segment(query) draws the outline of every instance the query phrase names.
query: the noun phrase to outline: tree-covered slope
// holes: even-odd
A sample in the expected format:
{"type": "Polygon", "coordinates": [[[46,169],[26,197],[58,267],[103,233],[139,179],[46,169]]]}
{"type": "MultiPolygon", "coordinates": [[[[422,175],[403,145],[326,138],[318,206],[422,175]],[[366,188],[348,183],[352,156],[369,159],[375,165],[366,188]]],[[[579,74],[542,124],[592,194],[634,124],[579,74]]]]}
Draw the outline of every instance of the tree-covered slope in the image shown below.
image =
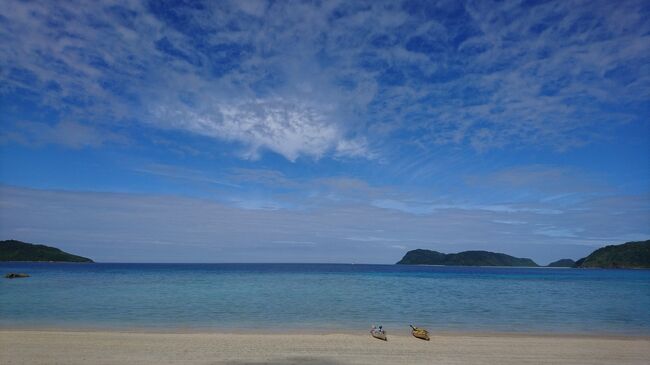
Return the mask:
{"type": "Polygon", "coordinates": [[[93,262],[91,259],[67,253],[57,248],[36,244],[32,244],[14,240],[8,240],[4,241],[0,241],[0,261],[37,261],[60,262],[93,262]]]}
{"type": "Polygon", "coordinates": [[[585,268],[650,268],[650,240],[645,241],[631,242],[618,245],[609,245],[596,250],[586,257],[580,260],[576,263],[576,267],[585,268]]]}
{"type": "Polygon", "coordinates": [[[423,264],[434,265],[445,265],[445,259],[447,255],[436,251],[421,249],[414,250],[408,251],[405,255],[397,264],[412,265],[419,265],[423,264]]]}
{"type": "Polygon", "coordinates": [[[408,251],[405,255],[397,264],[408,265],[437,265],[460,266],[517,266],[534,267],[538,266],[535,262],[527,258],[519,258],[504,254],[485,251],[466,251],[454,254],[445,254],[435,251],[420,249],[408,251]]]}

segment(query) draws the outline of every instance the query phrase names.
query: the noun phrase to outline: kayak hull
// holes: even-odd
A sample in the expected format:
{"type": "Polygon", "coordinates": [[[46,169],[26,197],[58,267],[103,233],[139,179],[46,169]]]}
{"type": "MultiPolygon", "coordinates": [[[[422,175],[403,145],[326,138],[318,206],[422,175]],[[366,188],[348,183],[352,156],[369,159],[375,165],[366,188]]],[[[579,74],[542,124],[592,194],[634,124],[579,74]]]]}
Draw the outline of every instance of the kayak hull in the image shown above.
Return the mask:
{"type": "Polygon", "coordinates": [[[387,337],[385,331],[384,333],[378,332],[371,332],[372,337],[373,337],[380,340],[387,341],[387,337]]]}
{"type": "Polygon", "coordinates": [[[428,341],[430,340],[429,336],[427,333],[419,332],[412,331],[412,335],[417,338],[420,339],[428,341]]]}
{"type": "Polygon", "coordinates": [[[429,332],[425,329],[412,326],[411,325],[412,331],[411,329],[411,334],[416,338],[428,341],[430,340],[428,333],[429,332]]]}

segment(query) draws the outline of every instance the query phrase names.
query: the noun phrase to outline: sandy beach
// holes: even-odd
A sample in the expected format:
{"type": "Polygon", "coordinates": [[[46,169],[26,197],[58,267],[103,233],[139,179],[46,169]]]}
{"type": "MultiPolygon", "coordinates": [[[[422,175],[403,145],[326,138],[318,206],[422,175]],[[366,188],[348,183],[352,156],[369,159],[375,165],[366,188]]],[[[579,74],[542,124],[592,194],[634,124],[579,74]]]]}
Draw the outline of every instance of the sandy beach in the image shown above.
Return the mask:
{"type": "Polygon", "coordinates": [[[46,331],[22,330],[1,330],[0,335],[0,363],[5,364],[256,364],[305,364],[334,365],[357,364],[603,364],[646,364],[650,356],[650,337],[595,337],[537,335],[483,334],[452,334],[434,335],[429,343],[404,335],[389,335],[389,342],[383,342],[362,334],[286,334],[162,333],[46,331]]]}

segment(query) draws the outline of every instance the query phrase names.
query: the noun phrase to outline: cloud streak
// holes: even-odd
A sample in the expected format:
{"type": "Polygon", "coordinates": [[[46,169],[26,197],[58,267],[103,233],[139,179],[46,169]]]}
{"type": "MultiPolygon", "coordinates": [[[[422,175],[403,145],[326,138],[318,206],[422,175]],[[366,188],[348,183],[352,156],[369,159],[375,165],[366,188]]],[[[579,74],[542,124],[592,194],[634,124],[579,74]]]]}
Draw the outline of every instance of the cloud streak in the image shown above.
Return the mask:
{"type": "Polygon", "coordinates": [[[223,202],[174,196],[28,189],[4,186],[0,189],[0,232],[5,237],[52,244],[79,252],[92,254],[99,261],[129,260],[134,261],[173,261],[246,262],[254,261],[355,262],[394,263],[402,255],[395,249],[429,248],[449,252],[471,249],[484,249],[531,257],[543,263],[566,256],[576,259],[603,244],[644,238],[649,235],[647,221],[650,212],[642,197],[623,195],[586,201],[556,214],[545,214],[535,202],[516,209],[485,209],[481,207],[457,207],[452,204],[423,214],[376,207],[365,201],[324,201],[315,196],[309,209],[280,205],[269,208],[265,206],[245,206],[237,202],[223,202]]]}
{"type": "Polygon", "coordinates": [[[26,121],[20,121],[13,124],[16,129],[10,130],[3,130],[0,134],[0,140],[17,142],[25,145],[34,146],[53,144],[62,145],[74,149],[99,147],[108,144],[129,144],[129,139],[125,136],[106,129],[70,121],[63,121],[52,125],[45,123],[26,121]]]}

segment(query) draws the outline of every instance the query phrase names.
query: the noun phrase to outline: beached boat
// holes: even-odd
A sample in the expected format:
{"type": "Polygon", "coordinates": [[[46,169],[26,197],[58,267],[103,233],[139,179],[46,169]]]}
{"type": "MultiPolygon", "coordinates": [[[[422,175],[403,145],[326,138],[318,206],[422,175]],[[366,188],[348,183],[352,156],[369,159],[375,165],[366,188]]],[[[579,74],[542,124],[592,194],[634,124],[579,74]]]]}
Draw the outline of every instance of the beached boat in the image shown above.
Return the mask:
{"type": "Polygon", "coordinates": [[[372,337],[385,341],[387,341],[387,336],[385,332],[385,331],[374,330],[370,332],[372,336],[372,337]]]}
{"type": "Polygon", "coordinates": [[[385,341],[387,341],[387,338],[386,333],[381,326],[376,327],[378,326],[373,325],[370,331],[370,333],[372,336],[372,337],[385,341]]]}
{"type": "Polygon", "coordinates": [[[430,340],[428,332],[426,329],[415,327],[411,325],[411,334],[415,337],[424,340],[428,341],[430,340]]]}

